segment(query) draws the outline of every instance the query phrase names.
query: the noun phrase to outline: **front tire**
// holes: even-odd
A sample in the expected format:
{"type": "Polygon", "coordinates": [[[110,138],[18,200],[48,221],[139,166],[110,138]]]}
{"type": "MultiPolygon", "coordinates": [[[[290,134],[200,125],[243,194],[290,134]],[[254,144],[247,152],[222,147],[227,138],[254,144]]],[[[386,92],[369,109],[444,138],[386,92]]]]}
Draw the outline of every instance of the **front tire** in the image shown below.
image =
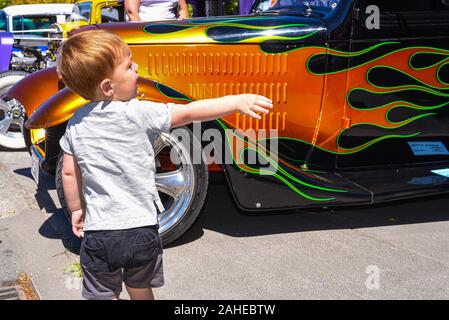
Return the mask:
{"type": "MultiPolygon", "coordinates": [[[[191,227],[198,217],[205,202],[208,186],[208,169],[202,158],[199,164],[195,164],[193,160],[193,153],[201,149],[201,145],[199,141],[195,139],[191,130],[186,127],[176,129],[179,130],[185,130],[183,136],[190,138],[179,140],[173,133],[167,134],[160,134],[155,140],[153,144],[154,150],[156,157],[156,168],[157,170],[155,178],[160,197],[166,211],[158,214],[159,226],[159,231],[164,245],[171,243],[181,236],[191,227]],[[178,158],[175,165],[171,160],[170,153],[174,151],[178,158]]],[[[58,156],[55,180],[58,197],[65,214],[67,218],[71,221],[71,213],[68,208],[66,202],[62,182],[62,174],[63,152],[58,156]]]]}
{"type": "MultiPolygon", "coordinates": [[[[0,146],[7,149],[17,150],[26,148],[23,138],[22,130],[24,118],[23,117],[24,111],[22,107],[14,106],[16,107],[11,107],[4,105],[0,105],[0,146]]],[[[23,71],[13,70],[0,73],[0,96],[7,92],[14,84],[26,77],[29,73],[23,71]]]]}

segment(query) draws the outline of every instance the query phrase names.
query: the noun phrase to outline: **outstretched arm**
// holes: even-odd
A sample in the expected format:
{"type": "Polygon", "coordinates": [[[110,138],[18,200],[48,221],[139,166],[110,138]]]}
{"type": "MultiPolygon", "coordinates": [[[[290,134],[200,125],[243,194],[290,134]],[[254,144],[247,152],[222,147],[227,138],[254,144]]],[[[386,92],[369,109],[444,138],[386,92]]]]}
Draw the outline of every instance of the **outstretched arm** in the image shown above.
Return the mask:
{"type": "Polygon", "coordinates": [[[130,21],[141,21],[139,14],[140,0],[125,0],[124,3],[126,12],[128,16],[130,21]]]}
{"type": "Polygon", "coordinates": [[[231,95],[213,99],[208,99],[192,102],[186,105],[174,105],[171,114],[171,128],[182,126],[190,123],[194,121],[207,121],[222,117],[237,112],[239,112],[257,119],[262,117],[256,113],[269,113],[268,109],[273,107],[271,100],[263,96],[252,94],[243,94],[239,95],[231,95]]]}
{"type": "Polygon", "coordinates": [[[68,153],[64,153],[62,172],[62,180],[65,197],[68,208],[72,214],[72,230],[77,237],[83,237],[84,233],[83,230],[85,215],[85,210],[82,198],[82,179],[79,167],[74,157],[68,153]]]}

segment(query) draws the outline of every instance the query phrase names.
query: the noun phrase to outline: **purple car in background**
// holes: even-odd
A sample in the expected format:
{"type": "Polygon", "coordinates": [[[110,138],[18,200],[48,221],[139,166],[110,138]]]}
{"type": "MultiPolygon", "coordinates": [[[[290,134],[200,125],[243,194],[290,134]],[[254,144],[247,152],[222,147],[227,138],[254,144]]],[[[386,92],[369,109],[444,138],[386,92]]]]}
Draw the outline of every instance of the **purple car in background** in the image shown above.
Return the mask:
{"type": "Polygon", "coordinates": [[[9,32],[0,32],[0,72],[6,71],[9,69],[14,40],[13,39],[13,34],[9,32]]]}

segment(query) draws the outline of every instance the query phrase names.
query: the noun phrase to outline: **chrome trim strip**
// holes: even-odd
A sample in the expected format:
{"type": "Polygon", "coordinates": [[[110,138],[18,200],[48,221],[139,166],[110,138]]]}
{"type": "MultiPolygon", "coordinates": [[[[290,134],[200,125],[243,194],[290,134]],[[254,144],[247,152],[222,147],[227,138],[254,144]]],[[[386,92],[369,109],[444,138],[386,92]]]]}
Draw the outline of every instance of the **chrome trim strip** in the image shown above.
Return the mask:
{"type": "Polygon", "coordinates": [[[37,149],[35,145],[31,145],[30,149],[31,151],[32,152],[37,156],[39,160],[39,164],[40,164],[45,160],[42,156],[37,149]]]}

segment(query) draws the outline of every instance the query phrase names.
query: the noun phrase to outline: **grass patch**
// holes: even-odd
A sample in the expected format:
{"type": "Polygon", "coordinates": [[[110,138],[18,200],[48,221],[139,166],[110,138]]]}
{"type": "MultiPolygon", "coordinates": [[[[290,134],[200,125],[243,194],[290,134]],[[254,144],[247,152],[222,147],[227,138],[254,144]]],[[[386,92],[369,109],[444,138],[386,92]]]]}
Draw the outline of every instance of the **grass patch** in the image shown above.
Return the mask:
{"type": "Polygon", "coordinates": [[[73,263],[68,266],[64,268],[64,274],[70,274],[71,276],[80,278],[83,277],[83,274],[80,263],[78,262],[74,263],[73,263]]]}

